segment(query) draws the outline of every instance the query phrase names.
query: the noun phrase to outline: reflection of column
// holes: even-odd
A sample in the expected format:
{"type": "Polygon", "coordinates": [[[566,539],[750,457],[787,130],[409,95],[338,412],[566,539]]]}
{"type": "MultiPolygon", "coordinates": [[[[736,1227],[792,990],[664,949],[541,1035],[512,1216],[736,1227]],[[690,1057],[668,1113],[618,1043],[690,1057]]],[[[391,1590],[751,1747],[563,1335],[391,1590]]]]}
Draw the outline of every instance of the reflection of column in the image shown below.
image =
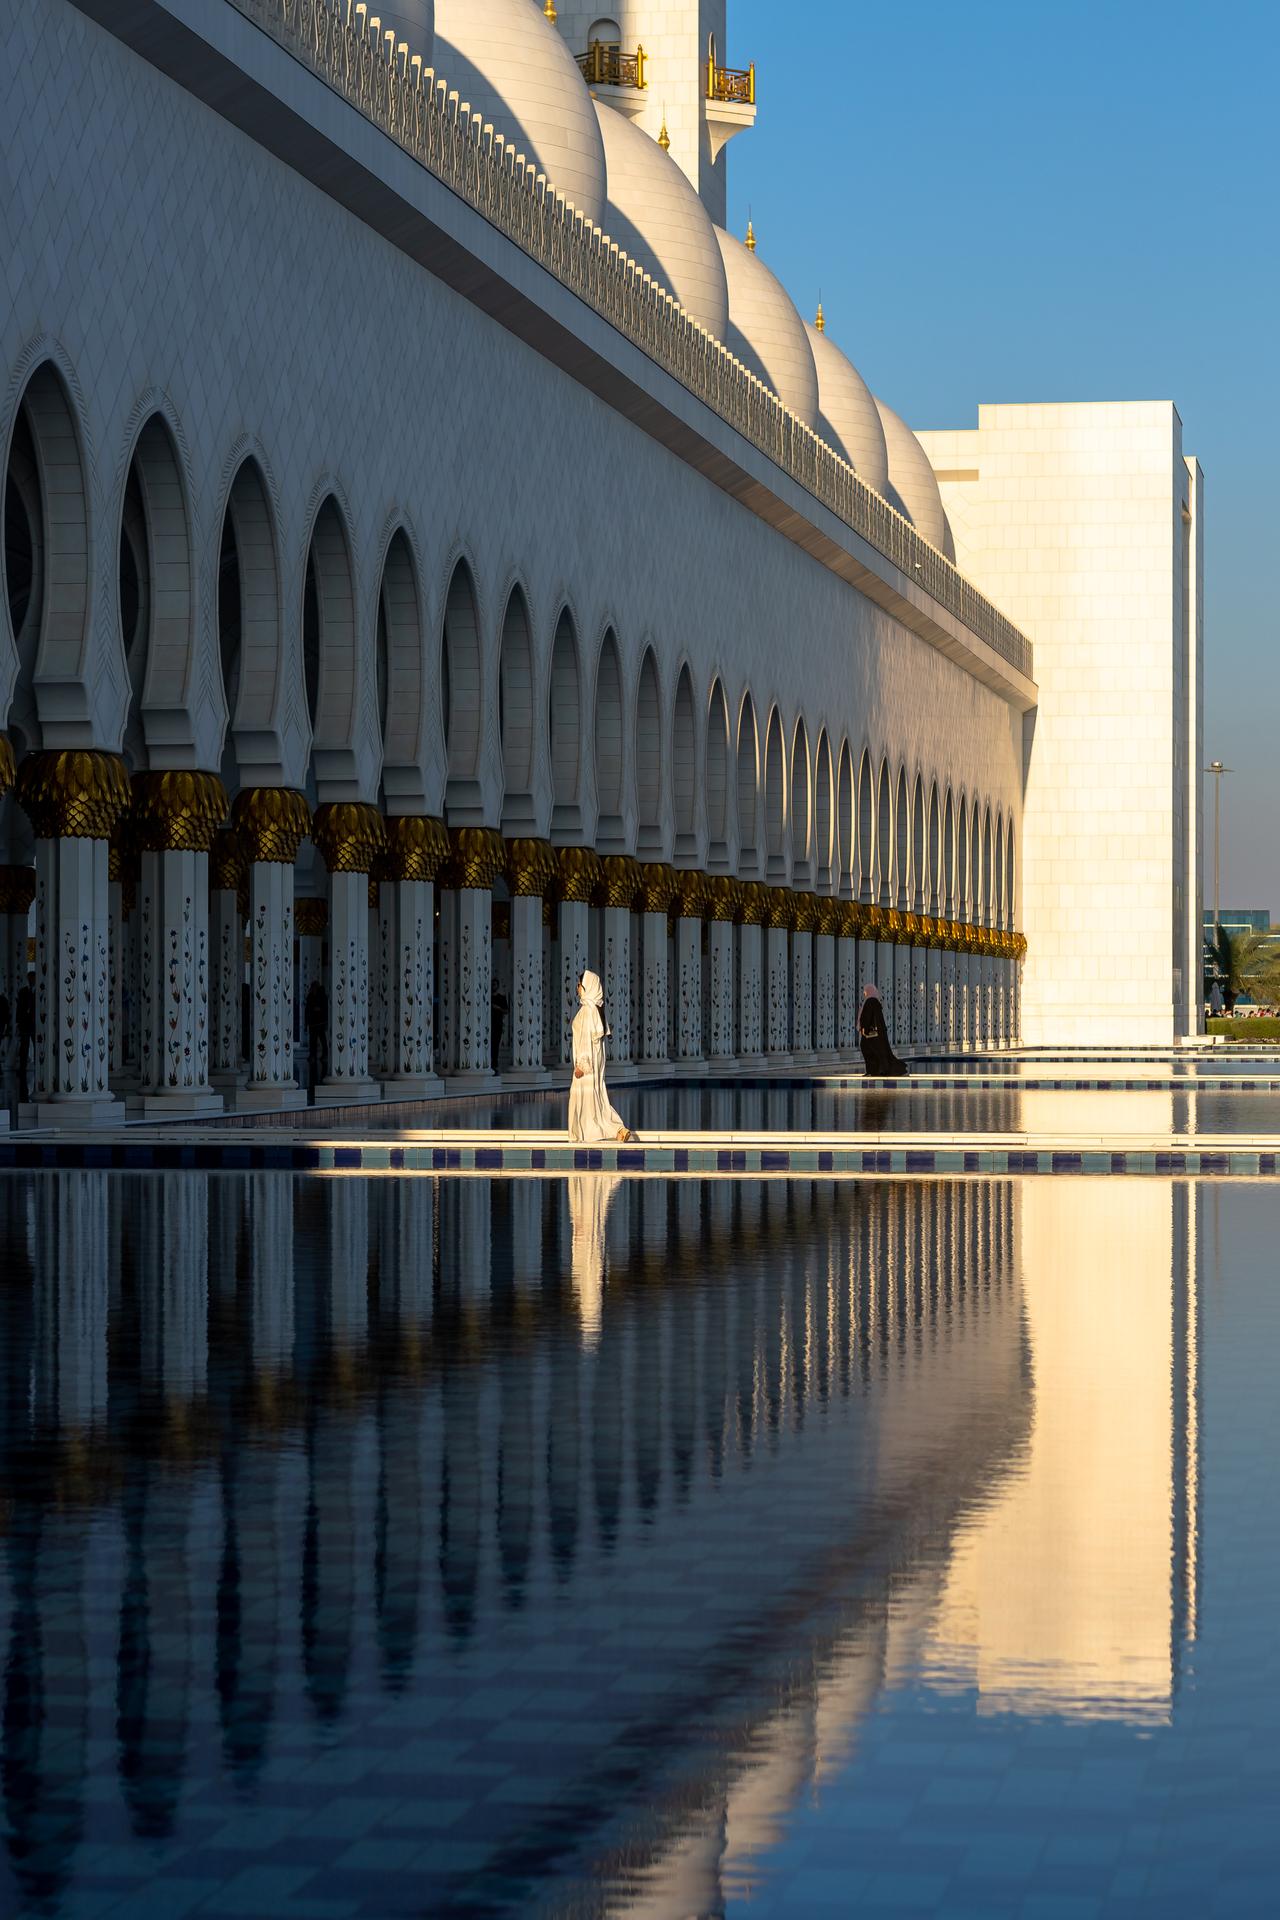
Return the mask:
{"type": "Polygon", "coordinates": [[[589,966],[588,945],[589,902],[600,876],[601,862],[591,849],[564,846],[557,851],[559,886],[559,916],[558,1062],[561,1067],[572,1066],[572,1023],[579,1007],[578,984],[582,974],[589,966]]]}
{"type": "Polygon", "coordinates": [[[37,1187],[40,1229],[32,1299],[33,1334],[32,1413],[42,1430],[79,1431],[85,1439],[107,1412],[108,1270],[108,1177],[100,1171],[63,1171],[45,1173],[37,1187]]]}
{"type": "Polygon", "coordinates": [[[449,850],[443,823],[429,816],[401,815],[386,820],[387,841],[380,892],[381,937],[386,953],[387,976],[384,984],[386,1036],[384,1092],[388,1097],[422,1098],[439,1089],[434,1067],[433,1001],[434,991],[434,911],[433,882],[449,850]]]}
{"type": "Polygon", "coordinates": [[[330,875],[329,949],[329,1054],[327,1075],[316,1089],[317,1102],[332,1103],[374,1099],[381,1090],[369,1074],[370,971],[369,940],[369,874],[386,846],[385,823],[376,808],[364,802],[325,803],[316,809],[311,835],[330,875]]]}
{"type": "Polygon", "coordinates": [[[208,1365],[208,1175],[181,1172],[156,1175],[158,1186],[147,1190],[140,1220],[138,1275],[141,1364],[143,1379],[171,1398],[190,1399],[204,1389],[208,1365]]]}
{"type": "Polygon", "coordinates": [[[243,927],[238,893],[244,877],[243,854],[238,837],[228,829],[217,833],[210,855],[211,1008],[211,1083],[225,1093],[244,1085],[245,1075],[241,1065],[242,1015],[242,986],[244,970],[243,927]]]}
{"type": "Polygon", "coordinates": [[[814,1043],[813,990],[814,957],[813,952],[814,934],[820,903],[815,896],[806,892],[792,895],[793,931],[791,947],[792,1050],[797,1062],[811,1064],[814,1043]]]}
{"type": "Polygon", "coordinates": [[[117,755],[95,751],[29,753],[18,770],[16,795],[35,831],[37,884],[36,1094],[40,1124],[101,1124],[122,1121],[125,1110],[109,1091],[110,1032],[109,1026],[108,838],[131,803],[125,763],[117,755]]]}
{"type": "Polygon", "coordinates": [[[765,942],[766,996],[765,1045],[770,1064],[784,1064],[790,1059],[790,976],[789,955],[790,933],[794,912],[794,897],[787,888],[769,888],[768,923],[765,942]]]}
{"type": "Polygon", "coordinates": [[[454,829],[451,836],[458,889],[456,898],[457,934],[453,1009],[456,1021],[453,1056],[450,1071],[455,1082],[476,1086],[493,1084],[491,1057],[491,887],[505,862],[506,849],[501,835],[488,827],[454,829]]]}
{"type": "Polygon", "coordinates": [[[763,966],[764,926],[769,910],[769,892],[760,882],[750,882],[741,884],[738,911],[738,992],[737,1009],[738,1055],[742,1065],[762,1065],[764,1061],[764,987],[763,966]]]}
{"type": "Polygon", "coordinates": [[[625,1068],[627,1072],[619,1077],[629,1077],[633,1066],[634,1040],[632,1017],[632,906],[640,884],[640,865],[629,856],[607,856],[602,863],[604,951],[603,958],[604,1018],[612,1033],[607,1045],[611,1069],[625,1068]]]}
{"type": "Polygon", "coordinates": [[[643,968],[641,1062],[647,1067],[668,1066],[669,996],[667,914],[678,888],[678,877],[672,867],[661,864],[645,864],[641,869],[643,968]]]}
{"type": "Polygon", "coordinates": [[[249,1279],[251,1291],[249,1335],[252,1365],[256,1371],[279,1371],[292,1357],[295,1332],[294,1201],[293,1185],[272,1173],[246,1175],[250,1233],[249,1279]]]}
{"type": "Polygon", "coordinates": [[[188,1561],[190,1490],[185,1478],[143,1460],[131,1466],[121,1499],[125,1551],[117,1648],[116,1724],[122,1790],[136,1835],[151,1841],[173,1834],[181,1796],[190,1708],[192,1656],[191,1594],[188,1561]]]}
{"type": "Polygon", "coordinates": [[[293,1064],[293,961],[294,859],[311,822],[304,796],[288,788],[242,789],[233,803],[233,821],[250,861],[250,1023],[247,1085],[236,1095],[237,1108],[292,1109],[306,1104],[306,1092],[295,1083],[293,1064]]]}
{"type": "Polygon", "coordinates": [[[508,1078],[520,1084],[545,1084],[549,1076],[544,1065],[545,1014],[543,1000],[543,900],[555,870],[555,855],[549,843],[538,839],[516,839],[506,843],[506,876],[511,899],[512,987],[510,1013],[512,1063],[508,1078]]]}
{"type": "Polygon", "coordinates": [[[147,1115],[198,1114],[222,1111],[222,1098],[209,1084],[209,940],[208,907],[209,851],[227,808],[226,792],[217,776],[201,772],[166,770],[135,774],[130,831],[141,851],[140,904],[143,917],[143,976],[142,1089],[147,1115]]]}
{"type": "Polygon", "coordinates": [[[718,876],[709,881],[708,896],[709,925],[708,932],[708,962],[709,978],[707,1043],[713,1071],[722,1071],[732,1062],[736,1049],[734,974],[734,916],[740,891],[736,882],[726,876],[718,876]]]}
{"type": "Polygon", "coordinates": [[[700,872],[682,871],[679,876],[675,949],[676,1060],[683,1071],[705,1071],[702,1023],[702,918],[708,902],[709,884],[706,876],[700,872]]]}

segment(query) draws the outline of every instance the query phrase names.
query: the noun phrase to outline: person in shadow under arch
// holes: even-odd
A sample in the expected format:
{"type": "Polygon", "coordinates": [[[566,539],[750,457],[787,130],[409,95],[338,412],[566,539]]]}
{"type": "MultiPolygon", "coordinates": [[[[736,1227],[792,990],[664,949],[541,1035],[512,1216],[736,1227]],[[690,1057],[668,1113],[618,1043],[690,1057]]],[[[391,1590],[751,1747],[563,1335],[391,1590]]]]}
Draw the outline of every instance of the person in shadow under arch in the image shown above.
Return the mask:
{"type": "Polygon", "coordinates": [[[863,1001],[859,1015],[859,1043],[867,1076],[881,1078],[907,1077],[909,1068],[894,1053],[890,1043],[883,1004],[876,986],[868,982],[863,989],[863,1001]]]}

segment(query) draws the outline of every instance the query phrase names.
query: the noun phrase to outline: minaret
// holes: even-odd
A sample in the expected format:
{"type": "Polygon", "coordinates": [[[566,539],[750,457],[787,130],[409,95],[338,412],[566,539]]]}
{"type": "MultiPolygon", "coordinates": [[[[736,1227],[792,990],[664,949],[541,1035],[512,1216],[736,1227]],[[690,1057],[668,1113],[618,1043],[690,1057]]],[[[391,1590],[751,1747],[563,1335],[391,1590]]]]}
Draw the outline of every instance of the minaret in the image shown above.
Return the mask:
{"type": "Polygon", "coordinates": [[[693,183],[713,220],[723,226],[726,216],[726,167],[722,151],[731,137],[755,121],[755,69],[727,42],[727,0],[615,0],[598,8],[575,0],[555,0],[555,24],[574,54],[587,60],[587,76],[595,97],[630,116],[656,141],[666,127],[667,150],[693,183]]]}

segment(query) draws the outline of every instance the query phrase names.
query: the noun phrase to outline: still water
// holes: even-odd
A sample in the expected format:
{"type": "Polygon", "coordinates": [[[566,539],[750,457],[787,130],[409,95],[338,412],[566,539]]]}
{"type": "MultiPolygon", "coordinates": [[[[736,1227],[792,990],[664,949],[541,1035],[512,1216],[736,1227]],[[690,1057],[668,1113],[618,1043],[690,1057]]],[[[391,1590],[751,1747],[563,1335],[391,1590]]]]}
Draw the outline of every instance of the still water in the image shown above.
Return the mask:
{"type": "Polygon", "coordinates": [[[1280,1899],[1277,1439],[1276,1187],[1145,1179],[910,1182],[489,1181],[66,1173],[0,1180],[0,1912],[58,1915],[590,1916],[1259,1914],[1280,1899]]]}

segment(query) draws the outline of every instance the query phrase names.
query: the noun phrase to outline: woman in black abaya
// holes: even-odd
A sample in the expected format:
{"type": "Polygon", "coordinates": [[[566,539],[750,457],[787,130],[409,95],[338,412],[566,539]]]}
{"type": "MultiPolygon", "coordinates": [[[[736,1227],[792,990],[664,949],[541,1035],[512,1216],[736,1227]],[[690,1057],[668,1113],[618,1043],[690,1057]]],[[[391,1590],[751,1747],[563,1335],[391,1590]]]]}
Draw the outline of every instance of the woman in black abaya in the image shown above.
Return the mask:
{"type": "Polygon", "coordinates": [[[859,1042],[866,1074],[873,1077],[902,1077],[908,1074],[908,1066],[895,1056],[890,1043],[884,1011],[877,987],[868,983],[863,990],[864,997],[859,1017],[859,1042]]]}

